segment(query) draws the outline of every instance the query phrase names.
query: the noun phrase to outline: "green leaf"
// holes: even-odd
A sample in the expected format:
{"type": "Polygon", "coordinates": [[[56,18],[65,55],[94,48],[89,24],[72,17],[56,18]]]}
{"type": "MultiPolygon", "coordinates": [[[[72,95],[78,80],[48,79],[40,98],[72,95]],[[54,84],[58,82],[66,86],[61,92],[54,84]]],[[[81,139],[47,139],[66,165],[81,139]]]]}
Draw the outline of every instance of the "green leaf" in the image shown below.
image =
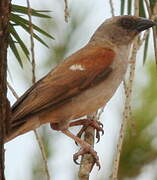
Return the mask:
{"type": "Polygon", "coordinates": [[[139,10],[139,16],[142,17],[146,17],[146,12],[145,11],[144,4],[143,0],[140,0],[139,3],[140,3],[139,10]]]}
{"type": "MultiPolygon", "coordinates": [[[[39,36],[34,33],[33,32],[33,37],[45,46],[48,47],[48,46],[39,36]]],[[[27,25],[23,24],[21,24],[21,26],[26,32],[30,33],[29,27],[27,25]]]]}
{"type": "Polygon", "coordinates": [[[16,46],[15,45],[14,41],[11,36],[10,34],[9,36],[9,45],[11,49],[18,61],[21,67],[23,68],[23,66],[20,55],[19,54],[16,46]]]}
{"type": "Polygon", "coordinates": [[[124,15],[125,4],[125,0],[121,0],[121,8],[120,9],[121,13],[120,11],[121,15],[124,15]]]}
{"type": "Polygon", "coordinates": [[[132,6],[132,0],[128,0],[127,12],[129,16],[131,14],[132,6]]]}
{"type": "Polygon", "coordinates": [[[19,43],[19,44],[27,58],[29,59],[29,52],[26,46],[21,39],[13,26],[10,24],[9,27],[10,32],[15,39],[16,39],[17,43],[19,43]]]}
{"type": "Polygon", "coordinates": [[[145,64],[147,56],[148,48],[149,38],[150,32],[147,36],[146,41],[145,39],[144,49],[143,62],[143,66],[145,64]]]}
{"type": "MultiPolygon", "coordinates": [[[[31,12],[32,17],[33,16],[36,16],[42,18],[52,18],[50,16],[43,14],[44,13],[47,12],[45,13],[50,12],[52,11],[42,10],[37,10],[30,8],[31,12]],[[39,12],[43,12],[41,13],[39,12]]],[[[14,12],[28,15],[28,7],[26,7],[18,5],[12,5],[12,12],[14,12]]]]}
{"type": "MultiPolygon", "coordinates": [[[[34,16],[42,18],[52,18],[49,16],[42,13],[47,13],[51,11],[43,10],[39,10],[31,9],[33,8],[28,9],[28,7],[21,6],[17,5],[12,5],[12,7],[10,17],[9,32],[10,30],[9,43],[10,47],[18,61],[21,67],[22,67],[22,62],[16,44],[17,42],[28,59],[29,59],[29,51],[27,47],[27,45],[22,39],[18,32],[16,30],[15,26],[19,26],[20,27],[24,30],[30,35],[31,34],[30,29],[30,21],[22,17],[26,17],[25,15],[29,16],[28,15],[29,10],[31,15],[32,16],[34,16]]],[[[35,31],[49,38],[54,39],[51,35],[36,25],[35,24],[31,24],[32,28],[33,28],[33,38],[34,38],[45,46],[48,47],[48,46],[34,31],[35,31]]]]}
{"type": "Polygon", "coordinates": [[[153,10],[154,6],[156,2],[156,0],[149,0],[151,10],[153,10]]]}
{"type": "MultiPolygon", "coordinates": [[[[17,15],[12,13],[10,16],[10,20],[13,21],[17,26],[17,24],[21,26],[23,25],[21,24],[27,25],[25,24],[29,25],[29,21],[17,15]]],[[[52,39],[54,39],[54,37],[53,37],[48,33],[37,26],[33,24],[32,25],[33,29],[34,29],[40,33],[52,39]]]]}

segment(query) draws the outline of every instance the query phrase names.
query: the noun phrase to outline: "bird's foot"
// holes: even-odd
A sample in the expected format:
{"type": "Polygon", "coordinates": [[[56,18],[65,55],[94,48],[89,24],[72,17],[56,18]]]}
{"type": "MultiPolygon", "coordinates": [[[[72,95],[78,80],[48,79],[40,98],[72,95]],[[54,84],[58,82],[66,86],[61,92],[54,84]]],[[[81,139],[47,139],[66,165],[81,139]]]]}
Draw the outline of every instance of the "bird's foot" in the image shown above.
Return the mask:
{"type": "Polygon", "coordinates": [[[99,158],[96,151],[88,144],[87,145],[83,145],[80,150],[81,151],[79,151],[73,155],[73,159],[75,163],[79,165],[81,163],[77,163],[79,162],[77,161],[80,155],[81,156],[85,154],[91,154],[93,156],[94,162],[98,167],[100,169],[101,168],[99,160],[99,158]]]}
{"type": "Polygon", "coordinates": [[[73,139],[76,143],[77,141],[77,144],[80,144],[81,148],[81,150],[75,154],[73,155],[73,159],[76,164],[79,164],[77,161],[80,155],[81,156],[85,154],[90,154],[92,155],[94,159],[94,163],[99,167],[99,169],[101,168],[99,160],[99,158],[96,151],[91,147],[93,146],[91,146],[86,142],[82,140],[78,137],[74,135],[68,130],[63,130],[62,132],[66,135],[73,139]]]}
{"type": "Polygon", "coordinates": [[[97,144],[100,140],[100,133],[101,131],[102,135],[104,134],[103,125],[102,123],[91,118],[85,118],[87,119],[76,120],[78,121],[71,122],[69,126],[72,127],[70,126],[74,126],[83,125],[83,126],[77,135],[80,139],[88,126],[89,126],[93,127],[96,131],[97,144]]]}

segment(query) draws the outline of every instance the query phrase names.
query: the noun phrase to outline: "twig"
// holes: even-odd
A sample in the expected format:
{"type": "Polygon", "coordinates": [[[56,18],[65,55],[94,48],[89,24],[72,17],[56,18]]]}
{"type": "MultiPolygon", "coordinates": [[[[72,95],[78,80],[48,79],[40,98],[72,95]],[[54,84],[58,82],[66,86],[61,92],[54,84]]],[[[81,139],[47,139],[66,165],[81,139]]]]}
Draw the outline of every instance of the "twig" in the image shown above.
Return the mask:
{"type": "MultiPolygon", "coordinates": [[[[92,155],[90,154],[86,154],[82,156],[80,166],[79,172],[78,174],[79,180],[88,180],[89,178],[90,172],[92,171],[94,164],[94,159],[92,155]]],[[[94,147],[95,132],[94,128],[90,127],[89,127],[85,129],[84,140],[89,144],[94,147]]],[[[88,115],[88,118],[91,118],[96,120],[96,113],[92,113],[94,114],[88,115]]]]}
{"type": "Polygon", "coordinates": [[[31,10],[29,0],[27,0],[28,13],[29,23],[30,38],[31,44],[31,48],[32,62],[32,83],[34,84],[36,81],[35,71],[36,67],[34,66],[36,66],[35,61],[35,57],[34,44],[33,33],[34,35],[33,30],[32,19],[31,14],[31,10]]]}
{"type": "Polygon", "coordinates": [[[121,125],[120,132],[119,140],[117,146],[117,151],[116,156],[114,161],[114,165],[112,177],[111,179],[113,180],[117,180],[118,172],[120,157],[122,149],[122,146],[126,129],[127,121],[129,120],[131,111],[130,104],[131,102],[132,88],[135,72],[135,67],[136,55],[138,50],[138,46],[137,39],[136,39],[133,46],[132,55],[130,61],[131,59],[132,64],[130,66],[130,73],[129,77],[128,84],[125,91],[126,93],[126,98],[124,108],[122,123],[121,125]]]}
{"type": "Polygon", "coordinates": [[[12,86],[11,86],[9,82],[7,82],[7,85],[10,90],[15,98],[16,98],[17,101],[19,98],[18,94],[16,92],[12,86]]]}
{"type": "MultiPolygon", "coordinates": [[[[148,0],[145,0],[145,2],[149,16],[150,19],[154,20],[156,15],[156,11],[155,13],[154,10],[155,10],[157,6],[157,2],[155,3],[153,12],[151,10],[148,0]]],[[[156,34],[156,27],[151,28],[153,29],[153,35],[154,49],[155,54],[156,64],[157,66],[157,46],[156,37],[157,39],[156,34]]]]}
{"type": "Polygon", "coordinates": [[[144,0],[146,5],[149,16],[151,17],[151,13],[152,15],[150,5],[148,1],[149,0],[144,0]]]}
{"type": "MultiPolygon", "coordinates": [[[[35,58],[34,44],[33,31],[32,19],[31,14],[31,9],[29,0],[27,0],[28,13],[29,23],[30,36],[31,46],[32,63],[32,82],[33,84],[36,82],[35,67],[36,69],[35,58]]],[[[50,180],[50,175],[48,169],[48,164],[46,156],[46,151],[45,153],[44,145],[42,140],[38,134],[37,130],[34,130],[34,133],[40,149],[42,156],[44,164],[46,176],[47,176],[47,180],[50,180]]]]}
{"type": "Polygon", "coordinates": [[[135,0],[134,3],[135,10],[134,14],[135,16],[139,16],[139,0],[135,0]]]}
{"type": "Polygon", "coordinates": [[[127,121],[128,121],[131,114],[131,108],[130,104],[132,92],[132,87],[135,74],[135,67],[136,55],[139,49],[142,45],[146,38],[147,38],[149,30],[146,30],[144,34],[142,39],[139,41],[135,40],[133,47],[132,55],[130,59],[130,73],[128,83],[127,85],[125,80],[124,82],[123,80],[124,85],[124,89],[126,98],[125,103],[123,116],[123,120],[121,126],[119,140],[117,145],[117,149],[116,158],[115,156],[113,171],[111,179],[114,180],[116,180],[118,173],[119,163],[120,157],[122,146],[123,141],[125,133],[127,121]]]}
{"type": "MultiPolygon", "coordinates": [[[[88,180],[91,172],[93,168],[95,161],[92,155],[90,154],[86,154],[82,156],[80,166],[79,172],[78,174],[79,180],[88,180]]],[[[89,126],[89,127],[85,129],[84,136],[84,141],[85,141],[89,144],[94,148],[95,136],[95,130],[94,128],[89,126]]],[[[98,111],[92,114],[87,116],[87,118],[90,118],[96,120],[94,121],[98,121],[100,118],[100,117],[104,110],[104,107],[102,107],[98,113],[98,111]]]]}
{"type": "MultiPolygon", "coordinates": [[[[150,19],[154,20],[155,18],[156,13],[155,10],[157,6],[157,2],[155,3],[154,8],[152,13],[151,9],[149,5],[149,2],[146,0],[145,1],[145,2],[149,16],[150,19]]],[[[153,32],[153,41],[154,47],[155,57],[156,67],[157,65],[157,40],[156,31],[156,27],[154,27],[152,28],[153,32]]]]}
{"type": "Polygon", "coordinates": [[[154,44],[153,42],[154,46],[155,58],[156,65],[157,67],[157,40],[156,31],[156,27],[151,28],[153,29],[153,40],[154,44]]]}
{"type": "MultiPolygon", "coordinates": [[[[88,180],[90,175],[91,170],[92,171],[94,164],[94,159],[92,155],[90,154],[86,154],[82,156],[80,166],[78,175],[79,179],[80,180],[88,180]]],[[[94,147],[94,146],[95,130],[91,127],[89,127],[85,129],[84,141],[85,141],[89,144],[94,147]]]]}
{"type": "MultiPolygon", "coordinates": [[[[131,58],[130,59],[129,61],[131,62],[130,65],[130,72],[128,81],[128,85],[124,80],[125,93],[126,97],[125,102],[123,114],[123,117],[120,130],[119,140],[118,140],[116,156],[115,156],[113,168],[113,172],[111,176],[111,180],[117,180],[118,174],[119,165],[123,142],[126,130],[128,120],[130,119],[131,111],[131,105],[132,90],[133,82],[135,74],[136,56],[139,49],[142,44],[143,40],[143,38],[139,44],[138,39],[139,38],[136,38],[133,45],[131,58]]],[[[135,15],[138,16],[139,12],[139,1],[137,0],[135,2],[135,15]]],[[[145,34],[144,39],[146,36],[145,34]]]]}
{"type": "Polygon", "coordinates": [[[113,1],[111,0],[109,0],[110,7],[111,11],[112,17],[115,16],[114,10],[113,1]]]}
{"type": "Polygon", "coordinates": [[[34,130],[34,132],[35,136],[40,148],[42,155],[44,163],[46,175],[47,175],[47,180],[53,180],[50,178],[49,169],[48,171],[48,166],[47,159],[44,146],[43,142],[41,138],[37,132],[37,130],[34,130]]]}
{"type": "Polygon", "coordinates": [[[15,90],[13,88],[10,84],[11,83],[7,82],[7,85],[10,90],[15,98],[18,99],[19,97],[15,90]]]}
{"type": "MultiPolygon", "coordinates": [[[[131,110],[130,106],[132,91],[133,82],[135,74],[135,73],[136,55],[139,49],[142,45],[143,43],[146,39],[148,35],[149,31],[148,29],[144,34],[141,40],[139,41],[136,39],[134,43],[132,51],[132,55],[130,59],[131,64],[130,65],[130,73],[129,78],[127,86],[125,82],[124,81],[125,87],[125,91],[126,97],[124,111],[123,115],[123,119],[120,131],[119,141],[117,147],[117,152],[116,157],[114,161],[114,165],[113,172],[111,179],[113,180],[117,180],[118,171],[120,156],[121,153],[124,136],[125,134],[127,121],[128,121],[131,114],[131,110]]],[[[135,6],[136,7],[135,10],[136,10],[135,14],[137,15],[139,11],[138,10],[139,8],[137,7],[138,5],[137,1],[134,2],[136,3],[135,6]]],[[[152,19],[153,15],[152,16],[151,14],[150,19],[152,19]]],[[[149,5],[148,3],[147,5],[149,5]]]]}
{"type": "Polygon", "coordinates": [[[64,14],[65,22],[69,23],[68,22],[68,19],[70,15],[69,16],[68,4],[68,0],[64,0],[65,7],[64,10],[64,14]]]}

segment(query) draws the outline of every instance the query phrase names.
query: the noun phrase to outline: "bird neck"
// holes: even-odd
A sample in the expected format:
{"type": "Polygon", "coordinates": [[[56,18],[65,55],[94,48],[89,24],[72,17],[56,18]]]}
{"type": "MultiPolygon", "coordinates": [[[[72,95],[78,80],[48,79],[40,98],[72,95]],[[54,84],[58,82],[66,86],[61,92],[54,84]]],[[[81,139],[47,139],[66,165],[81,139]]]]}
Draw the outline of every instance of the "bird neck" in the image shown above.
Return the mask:
{"type": "Polygon", "coordinates": [[[116,45],[110,41],[106,38],[105,40],[103,37],[103,39],[99,36],[94,36],[90,39],[89,43],[92,45],[105,46],[103,47],[114,48],[112,49],[116,48],[116,45]]]}
{"type": "Polygon", "coordinates": [[[105,47],[107,46],[112,47],[123,46],[127,46],[131,44],[133,39],[133,36],[131,34],[127,35],[128,31],[127,33],[126,31],[121,29],[122,28],[115,27],[114,25],[110,25],[106,26],[105,23],[101,25],[94,34],[91,38],[90,41],[90,43],[94,44],[105,45],[105,47]]]}

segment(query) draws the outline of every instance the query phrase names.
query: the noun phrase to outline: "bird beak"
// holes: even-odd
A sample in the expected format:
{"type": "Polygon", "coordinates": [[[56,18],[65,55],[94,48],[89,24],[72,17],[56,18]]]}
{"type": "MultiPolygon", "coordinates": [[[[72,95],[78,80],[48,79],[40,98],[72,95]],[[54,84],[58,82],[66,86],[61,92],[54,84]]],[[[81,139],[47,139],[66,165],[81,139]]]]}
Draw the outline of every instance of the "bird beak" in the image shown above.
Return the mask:
{"type": "Polygon", "coordinates": [[[140,32],[145,30],[156,25],[157,25],[157,23],[153,21],[143,18],[140,18],[139,22],[137,23],[136,30],[140,32]]]}

